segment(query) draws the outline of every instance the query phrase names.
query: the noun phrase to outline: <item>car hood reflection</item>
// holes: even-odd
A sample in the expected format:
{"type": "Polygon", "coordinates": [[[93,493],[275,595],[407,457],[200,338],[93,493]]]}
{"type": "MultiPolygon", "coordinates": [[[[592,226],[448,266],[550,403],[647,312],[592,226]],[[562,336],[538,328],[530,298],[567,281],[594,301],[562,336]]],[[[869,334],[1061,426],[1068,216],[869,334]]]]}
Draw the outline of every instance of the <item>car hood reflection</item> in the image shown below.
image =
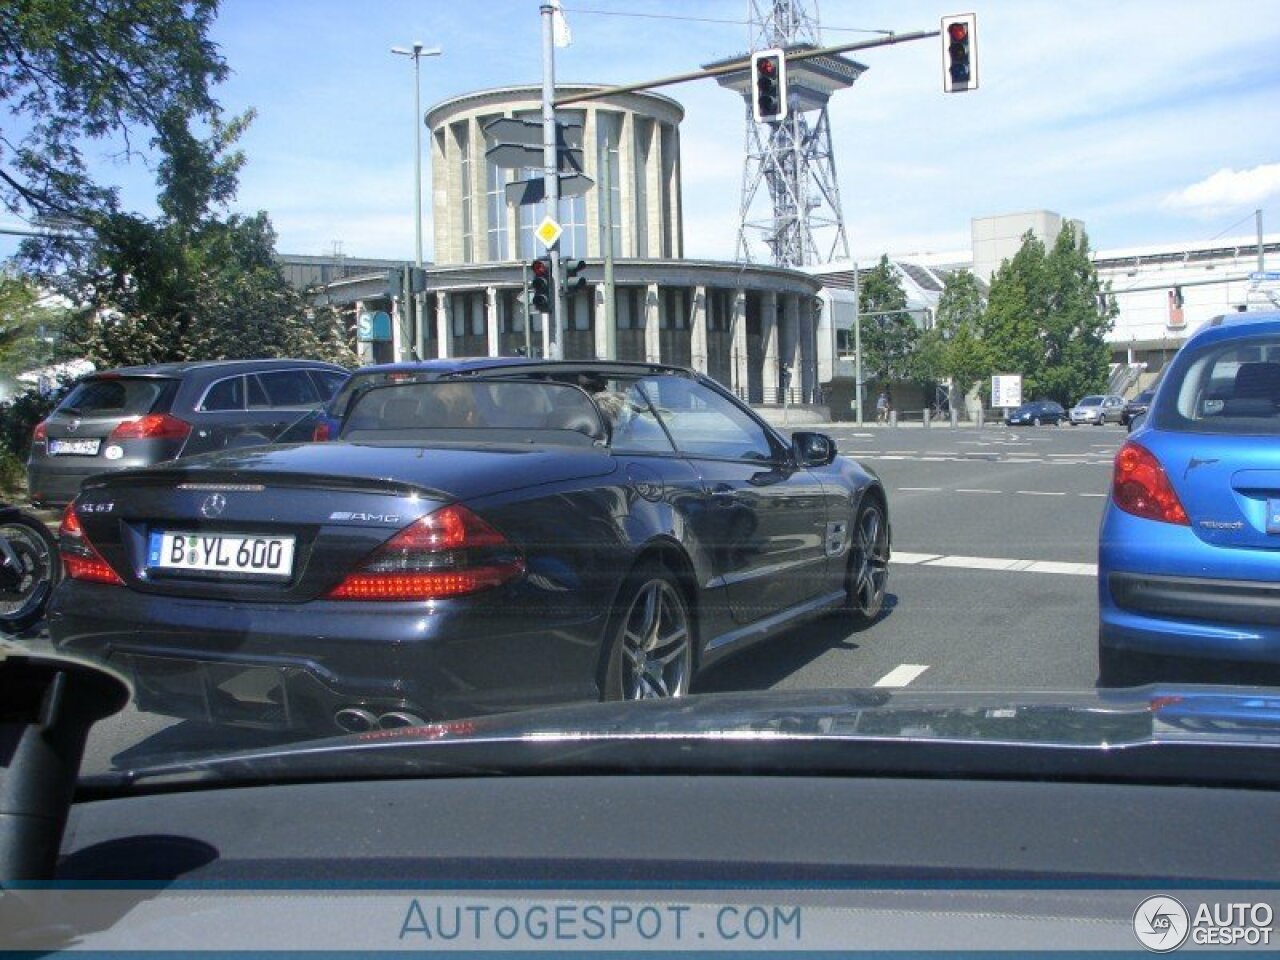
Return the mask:
{"type": "Polygon", "coordinates": [[[105,790],[206,782],[246,782],[450,774],[705,772],[843,773],[913,775],[1068,776],[1086,778],[1185,781],[1189,778],[1280,784],[1280,693],[1243,688],[1151,686],[1126,690],[1015,694],[866,690],[806,693],[764,692],[696,695],[676,700],[573,706],[384,730],[117,772],[84,781],[105,790]]]}

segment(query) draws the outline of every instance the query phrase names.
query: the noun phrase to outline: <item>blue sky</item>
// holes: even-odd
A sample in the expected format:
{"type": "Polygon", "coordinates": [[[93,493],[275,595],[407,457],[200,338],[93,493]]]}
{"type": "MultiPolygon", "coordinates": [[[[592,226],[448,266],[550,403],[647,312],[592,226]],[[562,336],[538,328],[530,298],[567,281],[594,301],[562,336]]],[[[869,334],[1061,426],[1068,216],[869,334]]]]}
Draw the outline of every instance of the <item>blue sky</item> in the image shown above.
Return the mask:
{"type": "MultiPolygon", "coordinates": [[[[982,88],[963,95],[942,94],[940,40],[927,40],[861,53],[868,72],[830,104],[835,154],[851,248],[858,257],[967,249],[972,216],[1045,208],[1084,221],[1096,249],[1251,235],[1254,208],[1263,208],[1269,234],[1280,229],[1280,68],[1280,6],[1260,0],[1081,2],[981,2],[944,6],[930,3],[821,0],[825,43],[861,38],[853,29],[908,31],[936,28],[942,14],[977,11],[982,88]]],[[[258,117],[241,143],[248,157],[236,206],[270,213],[284,253],[324,253],[339,243],[348,256],[410,257],[413,249],[413,65],[388,49],[418,40],[443,47],[443,56],[422,61],[423,105],[483,87],[540,82],[538,0],[270,0],[225,0],[213,34],[234,73],[217,93],[229,114],[253,107],[258,117]]],[[[749,0],[563,0],[574,43],[556,54],[560,81],[628,82],[680,72],[748,49],[748,28],[740,25],[607,15],[595,11],[746,21],[749,0]]],[[[742,102],[709,80],[663,89],[687,108],[682,131],[686,255],[721,259],[734,253],[744,134],[742,102]]],[[[144,166],[111,163],[104,146],[99,174],[122,185],[130,206],[151,211],[152,185],[144,166]]],[[[424,169],[427,255],[430,251],[429,171],[424,169]]],[[[0,237],[0,256],[13,252],[12,238],[0,237]]]]}

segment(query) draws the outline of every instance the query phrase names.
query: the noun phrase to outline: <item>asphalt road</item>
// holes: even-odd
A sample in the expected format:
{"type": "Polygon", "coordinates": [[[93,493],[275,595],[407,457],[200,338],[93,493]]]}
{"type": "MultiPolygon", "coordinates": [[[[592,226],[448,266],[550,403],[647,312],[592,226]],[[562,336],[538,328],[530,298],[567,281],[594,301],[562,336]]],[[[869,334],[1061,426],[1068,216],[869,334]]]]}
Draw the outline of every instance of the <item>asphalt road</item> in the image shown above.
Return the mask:
{"type": "MultiPolygon", "coordinates": [[[[859,458],[879,474],[889,493],[894,553],[885,612],[874,625],[855,631],[834,616],[806,625],[712,668],[697,679],[693,692],[781,688],[798,689],[885,686],[972,690],[1081,689],[1096,682],[1096,537],[1110,477],[1111,459],[1126,435],[1122,427],[950,428],[833,426],[829,429],[841,452],[859,458]]],[[[89,739],[84,772],[92,773],[188,752],[195,755],[270,744],[279,734],[212,728],[129,711],[98,726],[89,739]]]]}

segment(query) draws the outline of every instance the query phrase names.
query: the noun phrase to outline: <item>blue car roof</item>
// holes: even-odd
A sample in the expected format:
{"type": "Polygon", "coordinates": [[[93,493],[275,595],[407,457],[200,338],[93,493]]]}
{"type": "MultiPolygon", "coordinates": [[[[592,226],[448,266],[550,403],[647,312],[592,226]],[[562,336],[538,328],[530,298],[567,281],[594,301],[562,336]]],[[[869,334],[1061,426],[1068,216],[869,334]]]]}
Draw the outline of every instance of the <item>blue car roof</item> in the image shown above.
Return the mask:
{"type": "Polygon", "coordinates": [[[1252,311],[1248,312],[1226,314],[1212,319],[1193,334],[1186,343],[1197,345],[1242,337],[1273,334],[1280,332],[1280,311],[1252,311]]]}

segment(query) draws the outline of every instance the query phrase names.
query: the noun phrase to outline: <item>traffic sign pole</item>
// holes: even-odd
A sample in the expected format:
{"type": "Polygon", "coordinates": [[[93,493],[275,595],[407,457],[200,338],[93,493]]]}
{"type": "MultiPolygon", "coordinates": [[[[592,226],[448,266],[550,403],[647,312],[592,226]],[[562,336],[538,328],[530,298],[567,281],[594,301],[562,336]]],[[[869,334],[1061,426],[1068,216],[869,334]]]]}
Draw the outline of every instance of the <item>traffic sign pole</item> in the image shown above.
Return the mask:
{"type": "MultiPolygon", "coordinates": [[[[542,111],[543,129],[543,151],[545,194],[547,215],[556,221],[560,222],[557,135],[554,107],[555,90],[553,6],[544,2],[540,7],[542,22],[543,61],[542,111]]],[[[564,359],[565,304],[561,282],[561,268],[557,241],[548,250],[551,266],[552,300],[554,339],[552,345],[552,359],[564,359]]]]}

